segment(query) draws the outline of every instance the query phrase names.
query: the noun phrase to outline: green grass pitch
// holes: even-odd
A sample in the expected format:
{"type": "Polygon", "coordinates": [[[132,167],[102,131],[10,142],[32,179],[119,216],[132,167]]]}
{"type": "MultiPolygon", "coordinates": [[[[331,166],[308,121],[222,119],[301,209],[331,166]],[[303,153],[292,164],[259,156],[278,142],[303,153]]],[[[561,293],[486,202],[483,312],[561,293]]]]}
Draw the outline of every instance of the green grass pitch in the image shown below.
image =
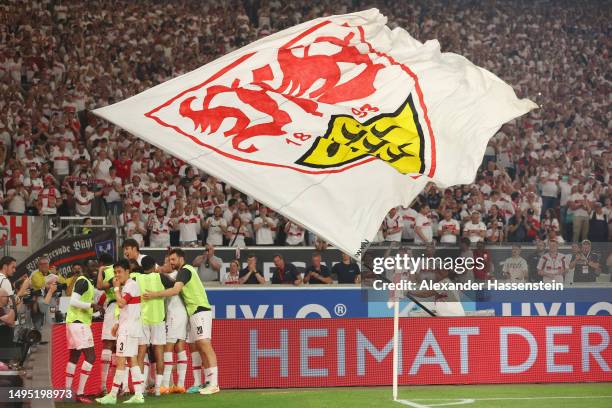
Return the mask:
{"type": "MultiPolygon", "coordinates": [[[[612,383],[580,384],[527,384],[435,386],[405,386],[400,388],[398,401],[392,401],[391,387],[279,389],[237,390],[223,390],[218,394],[209,396],[191,395],[169,395],[158,397],[146,396],[145,407],[199,408],[203,407],[226,408],[246,407],[285,408],[339,408],[402,407],[425,408],[442,407],[446,406],[472,408],[560,408],[612,408],[612,383]]],[[[57,408],[73,408],[74,404],[58,403],[57,408]]]]}

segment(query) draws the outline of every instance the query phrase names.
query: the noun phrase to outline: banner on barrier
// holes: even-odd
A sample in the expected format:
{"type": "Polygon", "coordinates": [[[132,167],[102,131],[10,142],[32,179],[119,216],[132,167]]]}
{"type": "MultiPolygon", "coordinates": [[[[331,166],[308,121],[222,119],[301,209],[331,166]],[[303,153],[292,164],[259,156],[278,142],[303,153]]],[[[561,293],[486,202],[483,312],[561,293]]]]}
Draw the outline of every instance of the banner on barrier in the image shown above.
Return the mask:
{"type": "MultiPolygon", "coordinates": [[[[592,317],[463,318],[401,319],[400,326],[399,384],[420,384],[538,383],[555,382],[597,382],[612,381],[612,345],[610,341],[612,321],[609,317],[592,317]]],[[[384,319],[355,319],[215,320],[213,324],[213,341],[219,364],[220,388],[266,388],[390,385],[392,380],[393,320],[384,319]]],[[[52,381],[55,388],[63,388],[68,353],[64,325],[56,325],[53,330],[52,349],[52,381]]],[[[98,392],[100,385],[100,364],[97,358],[86,392],[98,392]]],[[[100,353],[101,323],[95,323],[96,353],[100,353]]],[[[187,387],[193,382],[188,369],[187,387]]]]}
{"type": "Polygon", "coordinates": [[[361,292],[360,288],[314,289],[283,288],[273,289],[249,289],[243,288],[213,288],[207,289],[208,297],[212,305],[215,318],[236,319],[265,319],[302,318],[335,318],[368,317],[368,305],[361,297],[361,292]]]}
{"type": "MultiPolygon", "coordinates": [[[[360,288],[317,288],[265,287],[253,289],[242,286],[228,288],[207,288],[207,292],[213,308],[215,318],[242,319],[264,318],[269,319],[294,318],[336,318],[393,317],[393,303],[379,302],[367,302],[360,288]]],[[[552,292],[546,300],[529,293],[517,294],[516,302],[499,292],[491,292],[491,299],[487,302],[464,302],[463,307],[466,312],[491,309],[498,316],[561,316],[612,315],[612,307],[610,289],[583,288],[575,291],[584,291],[582,295],[573,294],[565,296],[564,291],[552,292]],[[578,296],[579,302],[571,301],[578,296]]],[[[421,310],[412,302],[407,300],[400,303],[400,316],[405,317],[421,310]]]]}
{"type": "Polygon", "coordinates": [[[52,241],[36,251],[18,265],[13,279],[16,280],[25,273],[30,274],[38,268],[38,259],[43,256],[48,256],[51,265],[57,268],[58,273],[66,275],[74,262],[83,262],[90,259],[94,259],[104,252],[110,253],[114,258],[116,255],[116,241],[115,237],[116,233],[114,229],[103,231],[95,231],[88,234],[75,236],[65,239],[52,241]]]}

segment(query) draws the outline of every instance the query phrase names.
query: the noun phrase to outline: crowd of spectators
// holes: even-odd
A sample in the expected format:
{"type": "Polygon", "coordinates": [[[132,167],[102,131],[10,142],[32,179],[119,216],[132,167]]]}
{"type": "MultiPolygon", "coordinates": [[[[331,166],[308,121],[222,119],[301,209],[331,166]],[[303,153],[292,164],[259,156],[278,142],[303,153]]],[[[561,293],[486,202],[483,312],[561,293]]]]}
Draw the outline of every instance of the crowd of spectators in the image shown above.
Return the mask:
{"type": "Polygon", "coordinates": [[[71,2],[11,0],[0,6],[2,19],[0,37],[0,172],[1,176],[0,209],[3,213],[60,216],[103,216],[123,226],[126,237],[136,239],[141,246],[262,245],[314,245],[321,250],[326,243],[231,187],[92,115],[88,110],[114,103],[202,65],[263,36],[313,18],[377,6],[388,17],[390,27],[402,27],[421,41],[438,38],[444,51],[455,52],[488,69],[513,86],[518,96],[532,99],[542,107],[503,127],[489,143],[476,183],[442,190],[430,184],[412,207],[391,209],[376,240],[453,243],[463,236],[472,242],[533,241],[609,241],[611,234],[610,214],[612,210],[610,128],[608,59],[610,8],[601,2],[447,1],[374,1],[322,0],[293,2],[263,1],[87,1],[71,2]]]}

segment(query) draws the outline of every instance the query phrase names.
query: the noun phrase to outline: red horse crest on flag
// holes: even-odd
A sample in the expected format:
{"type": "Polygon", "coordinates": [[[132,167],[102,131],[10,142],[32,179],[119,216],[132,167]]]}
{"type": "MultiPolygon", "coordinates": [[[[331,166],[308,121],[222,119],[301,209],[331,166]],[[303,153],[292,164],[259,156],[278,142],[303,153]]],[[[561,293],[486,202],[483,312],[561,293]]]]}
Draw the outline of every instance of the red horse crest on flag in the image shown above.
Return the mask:
{"type": "MultiPolygon", "coordinates": [[[[422,148],[424,136],[419,123],[410,136],[394,132],[384,140],[379,137],[382,133],[370,133],[370,126],[356,120],[371,121],[397,110],[401,106],[405,106],[411,89],[400,92],[395,91],[396,99],[378,96],[379,83],[383,83],[385,71],[411,79],[392,59],[372,49],[365,39],[361,27],[335,27],[336,36],[322,30],[328,24],[323,22],[303,32],[276,50],[266,50],[242,55],[203,83],[180,94],[145,115],[165,126],[171,127],[203,146],[208,147],[228,157],[257,164],[274,165],[312,173],[323,173],[342,170],[371,161],[375,158],[389,161],[385,157],[417,157],[418,163],[395,165],[398,170],[408,173],[420,173],[424,170],[422,148]],[[342,133],[343,126],[363,131],[358,141],[333,135],[335,131],[342,133]],[[270,144],[274,140],[276,149],[281,147],[288,154],[270,153],[270,144]],[[340,128],[332,123],[342,115],[356,122],[343,120],[340,128]],[[397,137],[404,138],[403,143],[397,143],[397,137]],[[386,153],[380,152],[383,144],[386,153]],[[387,152],[393,147],[393,155],[387,152]],[[284,163],[279,157],[286,158],[284,163]]],[[[422,110],[405,115],[409,121],[419,120],[422,110]]],[[[393,126],[401,130],[407,126],[393,126]]]]}

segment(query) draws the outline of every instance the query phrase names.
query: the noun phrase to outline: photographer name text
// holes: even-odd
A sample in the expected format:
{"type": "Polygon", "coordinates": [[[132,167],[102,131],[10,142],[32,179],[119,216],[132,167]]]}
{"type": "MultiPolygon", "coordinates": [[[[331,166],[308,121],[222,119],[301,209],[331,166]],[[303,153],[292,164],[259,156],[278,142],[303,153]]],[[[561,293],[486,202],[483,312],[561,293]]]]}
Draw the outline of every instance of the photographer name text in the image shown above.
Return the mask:
{"type": "Polygon", "coordinates": [[[401,280],[397,282],[386,282],[380,279],[373,281],[374,290],[407,291],[446,291],[480,291],[485,290],[498,291],[547,290],[563,290],[565,285],[561,282],[510,282],[493,280],[491,281],[475,281],[469,280],[465,282],[459,282],[443,281],[437,282],[429,280],[425,280],[418,282],[407,280],[401,280]]]}

